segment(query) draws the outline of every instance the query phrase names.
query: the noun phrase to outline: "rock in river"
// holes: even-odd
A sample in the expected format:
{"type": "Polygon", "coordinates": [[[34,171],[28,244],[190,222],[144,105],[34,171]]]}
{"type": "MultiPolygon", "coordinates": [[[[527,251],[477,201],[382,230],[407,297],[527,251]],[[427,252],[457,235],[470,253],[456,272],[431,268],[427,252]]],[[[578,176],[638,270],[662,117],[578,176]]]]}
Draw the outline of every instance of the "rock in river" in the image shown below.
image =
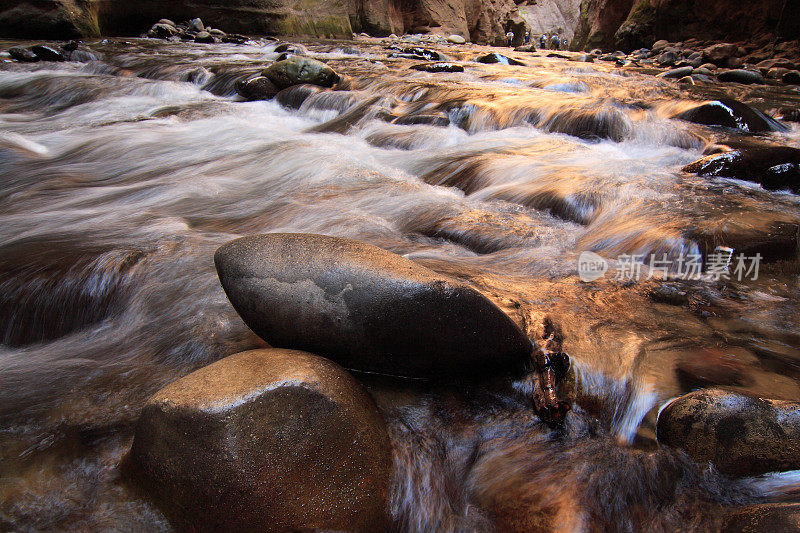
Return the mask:
{"type": "Polygon", "coordinates": [[[433,73],[440,73],[444,72],[448,73],[459,72],[464,72],[464,67],[460,65],[452,63],[447,63],[435,62],[433,63],[428,63],[412,65],[410,68],[415,70],[433,73]]]}
{"type": "Polygon", "coordinates": [[[682,170],[704,176],[708,176],[732,178],[758,183],[768,190],[790,189],[794,192],[800,192],[800,149],[786,146],[754,145],[705,157],[687,166],[682,170]]]}
{"type": "Polygon", "coordinates": [[[263,76],[259,76],[247,80],[243,80],[236,84],[236,92],[248,100],[268,100],[272,98],[278,93],[278,89],[274,85],[269,79],[263,76]]]}
{"type": "Polygon", "coordinates": [[[270,79],[274,85],[281,89],[295,85],[306,84],[311,84],[323,87],[331,87],[340,79],[334,70],[324,63],[307,57],[299,56],[293,56],[287,59],[276,62],[263,71],[262,75],[270,79]]]}
{"type": "Polygon", "coordinates": [[[484,296],[465,284],[438,274],[407,259],[372,245],[347,239],[311,234],[265,234],[244,237],[223,245],[215,253],[215,263],[225,292],[243,319],[256,333],[273,346],[307,350],[327,357],[348,368],[364,371],[419,378],[483,377],[499,373],[521,374],[527,368],[532,344],[512,320],[484,296]]]}
{"type": "Polygon", "coordinates": [[[275,96],[275,100],[284,107],[291,109],[299,109],[305,100],[309,97],[322,91],[322,89],[316,85],[306,84],[302,84],[289,87],[278,92],[275,96]]]}
{"type": "Polygon", "coordinates": [[[703,125],[736,129],[751,133],[757,133],[773,131],[785,131],[789,130],[784,124],[741,102],[726,98],[722,98],[718,100],[706,102],[673,116],[675,118],[703,125]]]}
{"type": "Polygon", "coordinates": [[[712,462],[722,473],[733,476],[752,476],[768,472],[800,469],[800,403],[765,399],[714,389],[703,389],[682,396],[668,404],[659,414],[657,426],[657,435],[659,442],[670,446],[682,448],[698,462],[712,462]]]}
{"type": "Polygon", "coordinates": [[[13,47],[7,50],[11,58],[17,61],[22,62],[34,62],[39,61],[39,57],[32,51],[30,49],[18,47],[13,47]]]}
{"type": "Polygon", "coordinates": [[[525,63],[522,62],[498,53],[493,52],[480,56],[476,57],[475,61],[477,62],[489,64],[499,64],[508,65],[525,66],[525,63]]]}
{"type": "Polygon", "coordinates": [[[308,353],[290,350],[266,349],[237,353],[187,375],[162,389],[145,405],[136,428],[127,470],[179,529],[197,531],[288,531],[309,530],[386,531],[389,525],[387,502],[392,472],[391,447],[384,422],[371,397],[356,380],[335,363],[308,353]]]}

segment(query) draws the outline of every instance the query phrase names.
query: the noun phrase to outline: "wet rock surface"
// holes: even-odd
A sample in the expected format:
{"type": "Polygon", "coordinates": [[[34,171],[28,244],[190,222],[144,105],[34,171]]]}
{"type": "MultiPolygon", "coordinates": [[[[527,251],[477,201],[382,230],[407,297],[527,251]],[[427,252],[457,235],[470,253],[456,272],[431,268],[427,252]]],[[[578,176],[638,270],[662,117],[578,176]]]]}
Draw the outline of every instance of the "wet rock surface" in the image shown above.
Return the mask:
{"type": "Polygon", "coordinates": [[[698,462],[710,462],[723,473],[732,476],[751,476],[776,471],[794,470],[800,468],[800,403],[772,400],[715,389],[708,389],[689,393],[673,401],[661,410],[658,418],[657,435],[659,443],[683,449],[698,462]]]}
{"type": "Polygon", "coordinates": [[[785,131],[787,127],[778,121],[743,103],[729,98],[721,98],[721,99],[704,103],[675,115],[674,118],[699,124],[740,130],[752,133],[775,131],[785,131]]]}
{"type": "Polygon", "coordinates": [[[475,58],[476,62],[487,64],[498,64],[509,65],[524,66],[525,63],[498,53],[493,52],[488,54],[482,55],[475,58]]]}
{"type": "Polygon", "coordinates": [[[682,170],[704,176],[709,176],[733,178],[758,183],[768,190],[788,189],[795,192],[800,191],[800,149],[792,147],[751,145],[708,156],[687,166],[682,170]]]}
{"type": "Polygon", "coordinates": [[[242,530],[280,531],[313,529],[364,531],[382,531],[389,526],[388,499],[392,468],[391,451],[386,426],[372,399],[356,380],[334,363],[310,354],[293,350],[262,349],[235,354],[185,376],[159,391],[145,406],[138,422],[127,469],[134,481],[141,484],[178,529],[201,531],[242,530]]]}
{"type": "Polygon", "coordinates": [[[317,85],[323,87],[331,87],[340,79],[335,71],[324,63],[310,58],[293,56],[287,59],[273,63],[263,71],[262,75],[266,77],[277,87],[281,89],[296,85],[307,84],[317,85]]]}
{"type": "Polygon", "coordinates": [[[379,373],[420,378],[481,377],[499,373],[520,374],[526,367],[530,353],[530,342],[514,323],[488,299],[466,285],[439,275],[406,259],[371,245],[345,239],[309,234],[268,234],[241,238],[222,246],[215,255],[215,263],[227,295],[247,324],[270,345],[308,350],[330,358],[347,368],[379,373]]]}

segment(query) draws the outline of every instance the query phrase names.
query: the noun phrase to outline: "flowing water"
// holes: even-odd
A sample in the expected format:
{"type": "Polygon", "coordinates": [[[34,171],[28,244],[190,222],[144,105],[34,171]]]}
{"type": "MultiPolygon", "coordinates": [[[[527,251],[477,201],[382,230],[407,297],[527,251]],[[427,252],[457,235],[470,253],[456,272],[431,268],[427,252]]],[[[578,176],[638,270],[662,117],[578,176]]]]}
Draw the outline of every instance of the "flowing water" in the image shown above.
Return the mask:
{"type": "MultiPolygon", "coordinates": [[[[128,446],[141,403],[167,382],[227,355],[262,344],[237,317],[219,285],[211,257],[218,246],[241,235],[270,231],[323,233],[370,242],[473,285],[531,333],[545,316],[561,328],[578,377],[577,402],[561,431],[550,431],[533,412],[529,382],[447,387],[363,377],[390,423],[397,470],[391,507],[400,530],[714,531],[731,508],[776,499],[795,500],[795,474],[732,481],[678,451],[655,445],[655,418],[664,401],[700,386],[720,385],[784,400],[800,398],[798,239],[800,197],[742,182],[686,176],[679,170],[728,134],[668,118],[691,101],[721,95],[713,89],[685,88],[634,69],[514,53],[527,67],[468,63],[465,72],[432,74],[407,69],[412,60],[389,58],[377,43],[310,42],[311,52],[348,77],[348,90],[320,92],[292,110],[273,102],[243,102],[234,95],[235,80],[255,74],[275,58],[274,43],[202,45],[133,40],[89,43],[103,61],[0,66],[0,530],[91,529],[168,530],[161,514],[122,482],[117,467],[128,446]],[[707,259],[718,244],[762,258],[758,280],[663,279],[644,268],[640,280],[625,279],[623,253],[676,260],[695,253],[707,259]],[[607,276],[586,284],[577,277],[578,255],[593,251],[611,264],[607,276]],[[447,116],[450,127],[392,124],[386,116],[447,116]]],[[[765,110],[800,102],[800,93],[780,87],[740,88],[728,92],[765,110]]],[[[800,147],[800,128],[763,137],[760,141],[800,147]]],[[[468,61],[485,47],[441,47],[454,60],[468,61]]]]}

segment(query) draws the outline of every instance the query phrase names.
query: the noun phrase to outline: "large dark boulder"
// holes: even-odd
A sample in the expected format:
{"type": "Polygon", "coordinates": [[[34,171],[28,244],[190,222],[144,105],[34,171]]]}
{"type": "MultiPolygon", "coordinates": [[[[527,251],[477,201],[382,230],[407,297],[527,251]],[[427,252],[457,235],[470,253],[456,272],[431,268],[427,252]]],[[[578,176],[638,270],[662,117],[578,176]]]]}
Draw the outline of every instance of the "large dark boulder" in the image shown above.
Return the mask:
{"type": "Polygon", "coordinates": [[[777,190],[788,189],[794,192],[800,192],[800,149],[791,147],[762,145],[754,145],[707,156],[684,167],[685,172],[695,173],[700,176],[722,177],[738,179],[758,183],[767,190],[777,190]]]}
{"type": "Polygon", "coordinates": [[[728,128],[740,130],[745,132],[756,133],[774,131],[789,131],[785,125],[757,110],[741,102],[732,99],[722,98],[718,100],[705,102],[673,116],[675,118],[703,125],[728,128]]]}
{"type": "Polygon", "coordinates": [[[720,81],[747,84],[764,84],[765,81],[762,75],[758,72],[742,69],[734,69],[718,73],[717,77],[720,81]]]}
{"type": "Polygon", "coordinates": [[[800,469],[800,403],[765,399],[716,389],[704,389],[681,396],[663,408],[659,415],[657,425],[657,438],[660,443],[683,449],[698,462],[712,462],[722,473],[732,476],[752,476],[768,472],[800,469]]]}
{"type": "Polygon", "coordinates": [[[215,254],[215,263],[223,286],[231,302],[247,324],[260,336],[273,346],[301,349],[326,356],[349,369],[418,378],[481,377],[499,373],[520,374],[526,369],[532,344],[513,321],[483,295],[463,283],[440,275],[411,261],[372,245],[352,240],[312,234],[265,234],[240,238],[220,247],[215,254]]]}
{"type": "Polygon", "coordinates": [[[339,79],[337,73],[325,63],[303,56],[293,56],[287,59],[275,62],[262,72],[263,76],[267,77],[275,86],[281,89],[300,84],[310,84],[325,87],[332,87],[339,79]]]}
{"type": "Polygon", "coordinates": [[[386,531],[390,523],[387,504],[392,470],[391,449],[386,426],[371,397],[352,376],[331,361],[301,351],[266,349],[238,353],[194,372],[163,388],[146,404],[136,427],[135,436],[126,470],[179,529],[190,531],[288,531],[309,530],[386,531]]]}

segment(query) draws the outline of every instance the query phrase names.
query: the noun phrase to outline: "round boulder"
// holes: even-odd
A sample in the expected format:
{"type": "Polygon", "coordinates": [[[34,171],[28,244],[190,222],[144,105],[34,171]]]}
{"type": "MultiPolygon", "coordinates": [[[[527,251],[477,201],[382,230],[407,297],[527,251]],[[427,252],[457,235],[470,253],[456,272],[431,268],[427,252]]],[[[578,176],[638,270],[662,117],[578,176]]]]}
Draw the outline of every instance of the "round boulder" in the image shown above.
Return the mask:
{"type": "Polygon", "coordinates": [[[403,257],[366,243],[322,235],[277,233],[242,237],[220,247],[215,254],[215,263],[226,294],[243,319],[256,333],[273,346],[302,349],[325,356],[348,368],[391,375],[421,378],[484,377],[493,373],[523,374],[530,359],[531,343],[514,322],[488,299],[464,283],[442,276],[403,257]]]}
{"type": "Polygon", "coordinates": [[[447,37],[447,41],[453,44],[464,44],[466,43],[466,39],[462,36],[457,34],[452,34],[447,37]]]}
{"type": "Polygon", "coordinates": [[[300,351],[265,349],[238,353],[196,371],[163,388],[146,405],[137,424],[127,470],[179,529],[198,531],[286,531],[309,530],[387,531],[389,523],[388,500],[392,468],[391,449],[386,426],[371,397],[352,376],[331,361],[300,351]]]}
{"type": "Polygon", "coordinates": [[[727,82],[731,82],[745,84],[764,84],[765,81],[762,75],[758,72],[741,69],[734,69],[719,73],[717,77],[720,81],[727,82]]]}
{"type": "Polygon", "coordinates": [[[39,57],[32,51],[30,49],[18,47],[12,47],[7,51],[11,58],[17,61],[22,62],[35,62],[39,61],[39,57]]]}
{"type": "Polygon", "coordinates": [[[309,84],[302,84],[289,87],[280,91],[275,95],[275,99],[280,105],[289,109],[299,109],[307,98],[320,92],[323,90],[318,86],[309,84]]]}
{"type": "Polygon", "coordinates": [[[260,76],[236,83],[236,90],[238,94],[251,101],[258,100],[268,100],[272,98],[278,93],[278,89],[274,85],[268,78],[260,76]]]}
{"type": "Polygon", "coordinates": [[[339,77],[336,72],[324,63],[307,57],[293,56],[287,59],[276,62],[263,71],[262,75],[270,79],[277,87],[282,89],[291,86],[303,84],[310,84],[325,87],[331,87],[338,81],[339,77]]]}
{"type": "Polygon", "coordinates": [[[800,469],[800,403],[765,399],[714,389],[705,389],[686,394],[673,401],[661,410],[657,424],[657,438],[660,443],[683,449],[698,462],[712,462],[722,473],[732,476],[752,476],[770,472],[800,469]]]}

